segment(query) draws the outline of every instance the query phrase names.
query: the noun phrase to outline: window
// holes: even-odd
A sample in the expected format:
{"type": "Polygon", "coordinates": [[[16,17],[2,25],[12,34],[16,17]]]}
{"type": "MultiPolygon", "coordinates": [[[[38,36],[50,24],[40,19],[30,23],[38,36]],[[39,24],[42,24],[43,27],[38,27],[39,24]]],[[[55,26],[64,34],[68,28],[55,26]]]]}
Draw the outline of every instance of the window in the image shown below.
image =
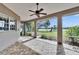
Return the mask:
{"type": "Polygon", "coordinates": [[[9,19],[8,18],[6,19],[4,18],[0,18],[0,30],[9,30],[9,19]]]}
{"type": "Polygon", "coordinates": [[[10,30],[15,30],[15,21],[14,20],[10,20],[10,30]]]}
{"type": "Polygon", "coordinates": [[[0,30],[4,30],[4,22],[0,17],[0,30]]]}
{"type": "Polygon", "coordinates": [[[9,17],[9,16],[2,13],[0,13],[0,31],[6,31],[11,30],[15,30],[15,24],[16,26],[15,22],[15,18],[11,17],[9,17]]]}
{"type": "Polygon", "coordinates": [[[9,30],[9,19],[4,19],[5,23],[4,24],[4,30],[9,30]]]}

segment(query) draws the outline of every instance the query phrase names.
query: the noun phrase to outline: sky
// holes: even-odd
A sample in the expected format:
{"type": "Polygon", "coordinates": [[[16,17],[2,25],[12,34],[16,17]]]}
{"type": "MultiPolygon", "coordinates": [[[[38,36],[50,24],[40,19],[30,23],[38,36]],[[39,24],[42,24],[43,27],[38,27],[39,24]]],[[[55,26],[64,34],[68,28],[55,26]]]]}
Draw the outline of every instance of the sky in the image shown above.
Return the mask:
{"type": "MultiPolygon", "coordinates": [[[[77,15],[65,16],[63,16],[62,20],[63,18],[62,22],[62,26],[65,27],[73,27],[71,26],[79,25],[79,14],[75,14],[77,15]]],[[[53,25],[57,25],[57,20],[54,16],[54,18],[51,18],[50,21],[50,27],[55,26],[53,25]]]]}
{"type": "Polygon", "coordinates": [[[49,20],[50,22],[50,26],[48,27],[53,27],[55,24],[57,27],[57,21],[56,17],[54,17],[49,20]]]}

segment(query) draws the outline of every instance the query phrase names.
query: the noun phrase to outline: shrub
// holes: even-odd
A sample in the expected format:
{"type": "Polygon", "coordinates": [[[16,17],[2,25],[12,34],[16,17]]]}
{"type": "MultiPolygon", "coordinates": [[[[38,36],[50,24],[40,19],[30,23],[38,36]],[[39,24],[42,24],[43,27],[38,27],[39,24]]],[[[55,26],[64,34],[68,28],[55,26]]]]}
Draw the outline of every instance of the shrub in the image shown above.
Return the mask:
{"type": "Polygon", "coordinates": [[[48,39],[47,36],[43,35],[41,35],[41,38],[46,39],[48,39]]]}
{"type": "Polygon", "coordinates": [[[50,36],[49,35],[48,40],[51,40],[56,41],[56,37],[50,36]]]}
{"type": "Polygon", "coordinates": [[[27,36],[32,36],[31,33],[26,33],[27,36]]]}
{"type": "Polygon", "coordinates": [[[51,37],[50,35],[50,37],[43,35],[42,34],[40,38],[49,40],[53,40],[56,41],[56,38],[55,37],[51,37]]]}
{"type": "Polygon", "coordinates": [[[52,37],[48,37],[48,40],[53,40],[53,38],[52,37]]]}
{"type": "Polygon", "coordinates": [[[70,27],[66,32],[67,36],[79,36],[79,26],[72,26],[74,27],[70,27]]]}
{"type": "Polygon", "coordinates": [[[22,36],[22,32],[20,32],[20,36],[22,36]]]}
{"type": "Polygon", "coordinates": [[[24,32],[20,32],[20,36],[24,36],[24,32]]]}
{"type": "Polygon", "coordinates": [[[79,26],[72,26],[74,27],[70,27],[66,32],[68,39],[70,39],[69,45],[70,44],[76,45],[77,43],[77,41],[75,40],[79,39],[78,35],[79,37],[79,26]],[[71,38],[71,36],[72,36],[72,37],[71,38]]]}

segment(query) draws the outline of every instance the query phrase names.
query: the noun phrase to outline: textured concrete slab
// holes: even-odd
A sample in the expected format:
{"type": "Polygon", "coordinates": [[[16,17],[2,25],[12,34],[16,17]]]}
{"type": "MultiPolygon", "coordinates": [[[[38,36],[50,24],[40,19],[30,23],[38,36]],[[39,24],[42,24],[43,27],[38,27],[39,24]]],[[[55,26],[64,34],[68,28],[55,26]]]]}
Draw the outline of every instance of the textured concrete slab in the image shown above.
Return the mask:
{"type": "Polygon", "coordinates": [[[55,55],[56,53],[56,46],[46,42],[45,42],[41,40],[36,39],[32,40],[28,42],[27,42],[23,44],[29,47],[39,53],[45,55],[52,55],[50,54],[55,55]]]}
{"type": "Polygon", "coordinates": [[[36,52],[31,49],[23,44],[24,43],[17,42],[13,44],[5,49],[1,51],[0,50],[0,55],[38,55],[40,54],[36,52]]]}
{"type": "Polygon", "coordinates": [[[55,41],[51,41],[43,39],[37,38],[35,39],[34,39],[24,43],[24,45],[28,46],[28,47],[37,52],[40,54],[45,55],[79,55],[79,52],[74,50],[73,51],[73,46],[66,44],[61,45],[57,45],[57,42],[55,41]]]}

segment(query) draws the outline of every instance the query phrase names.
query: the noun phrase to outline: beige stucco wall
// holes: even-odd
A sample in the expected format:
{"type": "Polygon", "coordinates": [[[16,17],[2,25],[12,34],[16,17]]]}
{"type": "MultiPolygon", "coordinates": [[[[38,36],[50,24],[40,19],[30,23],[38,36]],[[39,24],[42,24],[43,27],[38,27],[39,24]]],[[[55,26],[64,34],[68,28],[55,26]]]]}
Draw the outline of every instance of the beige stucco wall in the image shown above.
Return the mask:
{"type": "Polygon", "coordinates": [[[11,10],[2,4],[0,2],[0,13],[6,14],[7,15],[11,17],[14,17],[16,19],[17,23],[16,31],[1,31],[0,34],[0,51],[4,49],[12,44],[18,40],[20,35],[19,33],[20,27],[20,16],[19,16],[16,14],[11,10]]]}

